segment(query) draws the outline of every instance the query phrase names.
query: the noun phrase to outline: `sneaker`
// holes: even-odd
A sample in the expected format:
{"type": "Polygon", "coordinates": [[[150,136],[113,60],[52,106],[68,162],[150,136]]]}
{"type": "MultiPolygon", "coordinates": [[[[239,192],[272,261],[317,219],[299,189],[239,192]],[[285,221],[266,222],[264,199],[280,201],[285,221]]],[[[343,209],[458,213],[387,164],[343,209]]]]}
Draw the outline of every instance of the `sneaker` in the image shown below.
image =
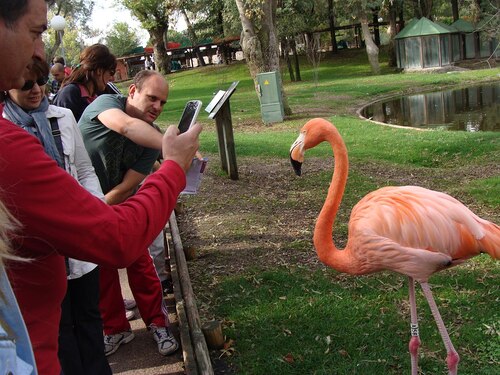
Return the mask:
{"type": "Polygon", "coordinates": [[[167,327],[155,327],[153,324],[152,328],[154,340],[157,342],[159,353],[163,355],[167,355],[172,353],[176,351],[179,347],[178,343],[167,327]]]}
{"type": "Polygon", "coordinates": [[[136,303],[134,299],[123,299],[124,305],[126,310],[131,310],[135,308],[136,307],[136,303]]]}
{"type": "Polygon", "coordinates": [[[134,339],[134,334],[129,328],[129,330],[117,334],[107,335],[104,336],[105,355],[107,356],[112,354],[117,351],[120,345],[122,344],[128,343],[134,339]]]}
{"type": "Polygon", "coordinates": [[[135,314],[134,310],[127,310],[126,313],[126,317],[128,321],[135,319],[135,314]]]}

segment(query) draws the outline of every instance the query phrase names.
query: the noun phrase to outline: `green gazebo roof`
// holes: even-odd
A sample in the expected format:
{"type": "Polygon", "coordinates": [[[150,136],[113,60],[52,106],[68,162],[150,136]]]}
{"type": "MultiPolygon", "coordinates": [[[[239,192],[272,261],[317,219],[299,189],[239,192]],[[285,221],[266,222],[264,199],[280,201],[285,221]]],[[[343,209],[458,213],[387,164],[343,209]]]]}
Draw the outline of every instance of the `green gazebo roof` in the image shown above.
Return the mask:
{"type": "Polygon", "coordinates": [[[422,18],[415,22],[413,20],[409,22],[407,26],[399,33],[397,34],[395,38],[398,39],[428,35],[445,34],[449,34],[450,30],[433,22],[423,16],[422,18]]]}
{"type": "Polygon", "coordinates": [[[460,19],[456,21],[450,25],[454,27],[461,32],[464,32],[468,33],[473,32],[475,28],[474,27],[471,23],[462,19],[460,19]]]}
{"type": "Polygon", "coordinates": [[[455,26],[446,24],[442,22],[438,21],[434,21],[436,24],[446,29],[451,33],[458,33],[459,31],[455,26]]]}

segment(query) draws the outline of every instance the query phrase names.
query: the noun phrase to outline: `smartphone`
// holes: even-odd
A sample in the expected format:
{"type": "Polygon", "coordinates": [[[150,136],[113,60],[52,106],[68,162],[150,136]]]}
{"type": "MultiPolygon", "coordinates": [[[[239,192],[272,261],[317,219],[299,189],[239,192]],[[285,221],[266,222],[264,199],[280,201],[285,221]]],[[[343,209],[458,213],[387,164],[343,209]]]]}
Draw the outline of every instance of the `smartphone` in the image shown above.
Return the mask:
{"type": "Polygon", "coordinates": [[[180,120],[178,127],[181,133],[186,132],[190,128],[192,124],[194,124],[200,111],[202,106],[202,102],[198,100],[192,100],[187,102],[180,120]]]}

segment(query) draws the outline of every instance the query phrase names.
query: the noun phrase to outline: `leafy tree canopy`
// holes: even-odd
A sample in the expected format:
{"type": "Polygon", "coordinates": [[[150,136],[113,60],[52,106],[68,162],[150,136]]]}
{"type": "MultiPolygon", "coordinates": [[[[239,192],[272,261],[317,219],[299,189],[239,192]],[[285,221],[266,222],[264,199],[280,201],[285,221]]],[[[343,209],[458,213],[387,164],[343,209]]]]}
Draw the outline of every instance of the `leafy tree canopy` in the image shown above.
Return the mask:
{"type": "Polygon", "coordinates": [[[139,47],[140,43],[139,39],[137,35],[137,30],[129,27],[127,23],[123,22],[116,22],[112,27],[105,39],[105,44],[109,47],[113,54],[118,57],[128,54],[133,50],[139,47]]]}

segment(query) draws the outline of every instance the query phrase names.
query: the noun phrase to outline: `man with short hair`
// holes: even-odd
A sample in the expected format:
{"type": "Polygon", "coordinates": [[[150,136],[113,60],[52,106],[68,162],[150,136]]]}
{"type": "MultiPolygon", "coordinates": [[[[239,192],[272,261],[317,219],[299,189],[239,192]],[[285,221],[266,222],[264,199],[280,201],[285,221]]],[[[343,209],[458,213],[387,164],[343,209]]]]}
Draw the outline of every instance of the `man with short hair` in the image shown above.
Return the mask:
{"type": "Polygon", "coordinates": [[[72,73],[72,71],[71,67],[67,66],[65,61],[64,57],[60,56],[56,56],[53,60],[53,64],[59,63],[63,66],[63,70],[66,78],[67,77],[72,73]]]}
{"type": "MultiPolygon", "coordinates": [[[[198,147],[198,137],[202,127],[196,124],[187,132],[179,135],[177,127],[169,127],[162,140],[164,161],[160,169],[149,177],[140,190],[123,205],[109,206],[83,189],[74,179],[46,154],[40,142],[24,130],[7,120],[0,117],[0,200],[19,222],[16,233],[12,235],[14,254],[27,260],[23,261],[9,260],[6,264],[7,274],[26,325],[33,350],[27,340],[23,340],[24,325],[15,314],[4,315],[0,308],[0,324],[6,324],[22,366],[14,367],[13,373],[24,373],[29,371],[25,363],[33,364],[33,351],[39,375],[59,375],[61,371],[57,355],[58,334],[61,303],[65,294],[66,285],[65,256],[93,262],[108,267],[126,267],[144,254],[145,249],[164,226],[175,206],[176,198],[185,186],[185,174],[198,147]]],[[[24,72],[29,71],[32,59],[44,59],[43,33],[47,28],[47,2],[43,0],[0,0],[0,91],[25,86],[24,72]]],[[[0,290],[1,296],[10,295],[7,282],[6,290],[0,290]]]]}
{"type": "Polygon", "coordinates": [[[65,77],[64,65],[60,63],[56,63],[51,67],[50,72],[51,76],[52,74],[53,79],[50,85],[50,91],[53,95],[57,94],[57,93],[63,82],[65,77]]]}
{"type": "MultiPolygon", "coordinates": [[[[129,91],[128,97],[116,94],[99,96],[85,109],[79,122],[84,141],[104,193],[106,202],[111,205],[121,203],[135,192],[141,182],[147,177],[159,155],[157,150],[141,146],[126,136],[114,130],[121,124],[128,124],[132,128],[145,123],[151,126],[161,113],[168,96],[168,85],[165,79],[160,73],[150,70],[143,70],[136,75],[129,91]]],[[[163,291],[151,257],[146,253],[127,268],[128,280],[143,321],[152,332],[160,353],[167,356],[177,350],[178,345],[168,328],[168,317],[163,299],[163,291]]],[[[100,271],[100,309],[103,320],[105,355],[113,354],[121,345],[132,341],[134,335],[126,318],[118,271],[114,269],[102,267],[100,271]]]]}
{"type": "Polygon", "coordinates": [[[31,64],[32,58],[44,59],[44,47],[42,39],[42,34],[47,28],[47,5],[45,1],[41,0],[0,0],[0,55],[2,59],[0,61],[1,66],[0,73],[0,90],[7,90],[13,88],[21,88],[24,83],[24,73],[29,70],[31,64]]]}

